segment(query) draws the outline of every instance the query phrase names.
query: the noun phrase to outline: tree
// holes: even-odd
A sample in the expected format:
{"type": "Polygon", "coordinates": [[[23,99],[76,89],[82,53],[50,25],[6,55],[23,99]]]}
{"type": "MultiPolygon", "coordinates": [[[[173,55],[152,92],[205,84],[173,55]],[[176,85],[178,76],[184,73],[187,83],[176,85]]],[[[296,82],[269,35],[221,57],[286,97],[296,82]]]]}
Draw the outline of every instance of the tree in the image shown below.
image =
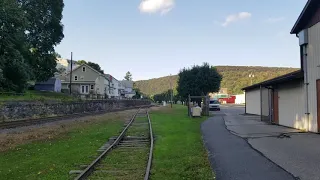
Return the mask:
{"type": "Polygon", "coordinates": [[[56,58],[62,58],[62,57],[59,53],[55,52],[53,53],[56,58]]]}
{"type": "Polygon", "coordinates": [[[216,68],[212,67],[207,63],[205,63],[201,66],[193,66],[191,69],[187,68],[182,69],[179,73],[178,86],[177,90],[180,97],[184,99],[188,99],[188,95],[199,96],[203,96],[208,95],[209,92],[218,92],[220,88],[220,84],[222,79],[222,76],[217,72],[216,68]]]}
{"type": "Polygon", "coordinates": [[[27,25],[24,31],[26,35],[26,42],[30,49],[32,50],[30,54],[28,59],[30,67],[33,69],[34,80],[44,81],[48,79],[53,76],[56,71],[56,60],[54,47],[61,42],[64,37],[63,30],[63,26],[61,22],[62,17],[62,13],[64,5],[63,0],[18,0],[20,7],[23,12],[26,19],[26,23],[27,25]]]}
{"type": "Polygon", "coordinates": [[[1,0],[0,5],[1,9],[0,10],[0,49],[0,84],[1,90],[21,92],[25,89],[27,81],[29,80],[29,75],[32,71],[27,63],[26,58],[28,58],[28,52],[29,52],[27,44],[24,42],[26,41],[25,30],[27,26],[26,19],[23,12],[16,1],[8,0],[1,0]]]}
{"type": "Polygon", "coordinates": [[[135,88],[133,90],[137,93],[131,98],[136,99],[141,99],[142,94],[143,95],[140,90],[141,89],[135,88]]]}
{"type": "Polygon", "coordinates": [[[79,65],[86,64],[88,63],[84,60],[80,60],[75,63],[79,65]]]}
{"type": "Polygon", "coordinates": [[[54,75],[56,71],[56,60],[54,48],[63,38],[62,26],[61,22],[63,5],[63,0],[57,0],[53,2],[49,0],[0,0],[0,8],[0,65],[1,75],[0,82],[1,90],[23,92],[27,85],[27,80],[46,80],[54,75]]]}
{"type": "Polygon", "coordinates": [[[128,71],[125,76],[124,79],[128,81],[132,81],[132,74],[128,71]]]}

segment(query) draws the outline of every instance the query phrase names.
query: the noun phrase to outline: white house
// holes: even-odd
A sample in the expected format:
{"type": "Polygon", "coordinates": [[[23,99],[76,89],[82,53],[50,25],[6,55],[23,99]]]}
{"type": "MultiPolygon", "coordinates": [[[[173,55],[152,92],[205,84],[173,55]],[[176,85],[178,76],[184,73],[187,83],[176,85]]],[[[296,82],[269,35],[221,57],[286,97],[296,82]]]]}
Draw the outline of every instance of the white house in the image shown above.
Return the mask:
{"type": "Polygon", "coordinates": [[[119,82],[116,78],[109,74],[105,74],[104,76],[109,80],[108,92],[108,96],[111,98],[115,98],[120,99],[119,86],[119,82]]]}
{"type": "Polygon", "coordinates": [[[82,94],[82,95],[93,94],[105,95],[105,90],[108,89],[109,85],[109,80],[102,74],[86,64],[81,64],[83,65],[80,65],[72,71],[71,76],[72,74],[71,83],[71,87],[70,86],[70,72],[60,75],[60,77],[62,85],[62,89],[67,89],[71,88],[72,92],[82,94]]]}

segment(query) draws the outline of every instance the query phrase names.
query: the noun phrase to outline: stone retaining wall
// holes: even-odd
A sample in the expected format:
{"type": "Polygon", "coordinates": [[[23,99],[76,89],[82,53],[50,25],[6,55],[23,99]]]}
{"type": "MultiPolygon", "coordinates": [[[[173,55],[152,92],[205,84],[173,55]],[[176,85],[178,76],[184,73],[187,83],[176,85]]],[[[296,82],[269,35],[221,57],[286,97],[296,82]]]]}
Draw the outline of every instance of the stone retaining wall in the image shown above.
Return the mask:
{"type": "Polygon", "coordinates": [[[76,113],[95,112],[104,111],[108,112],[117,109],[123,109],[138,106],[146,105],[150,105],[152,102],[145,100],[97,100],[93,101],[68,102],[60,103],[38,103],[32,102],[34,103],[22,102],[8,102],[0,104],[0,121],[8,121],[24,119],[44,117],[57,116],[66,115],[76,113]]]}

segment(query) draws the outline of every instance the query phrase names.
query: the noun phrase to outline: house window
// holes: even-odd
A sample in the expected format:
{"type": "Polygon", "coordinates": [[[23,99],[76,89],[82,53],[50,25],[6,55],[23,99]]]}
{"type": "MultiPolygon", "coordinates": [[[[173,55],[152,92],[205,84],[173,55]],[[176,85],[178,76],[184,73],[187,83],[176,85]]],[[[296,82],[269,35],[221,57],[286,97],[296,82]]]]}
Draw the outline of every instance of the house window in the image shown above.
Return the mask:
{"type": "Polygon", "coordinates": [[[81,85],[80,93],[81,92],[83,94],[88,94],[89,92],[89,85],[81,85]]]}
{"type": "Polygon", "coordinates": [[[94,85],[91,85],[91,88],[89,89],[93,90],[94,89],[94,85]]]}
{"type": "Polygon", "coordinates": [[[86,67],[82,67],[82,71],[85,72],[86,71],[86,67]]]}
{"type": "Polygon", "coordinates": [[[78,76],[75,75],[74,78],[75,82],[76,81],[78,80],[78,76]]]}

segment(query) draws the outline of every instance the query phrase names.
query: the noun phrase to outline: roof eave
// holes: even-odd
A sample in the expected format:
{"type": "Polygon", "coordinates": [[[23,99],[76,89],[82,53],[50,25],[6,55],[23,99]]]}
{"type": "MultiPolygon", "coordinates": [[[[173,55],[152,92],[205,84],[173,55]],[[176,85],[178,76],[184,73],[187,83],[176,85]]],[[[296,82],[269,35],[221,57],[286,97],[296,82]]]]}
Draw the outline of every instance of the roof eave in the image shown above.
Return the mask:
{"type": "Polygon", "coordinates": [[[308,0],[308,1],[300,14],[292,29],[290,33],[291,34],[297,34],[299,33],[301,28],[300,25],[301,21],[307,10],[308,8],[309,10],[310,5],[313,0],[308,0]]]}
{"type": "Polygon", "coordinates": [[[295,78],[300,79],[298,78],[303,78],[303,72],[301,70],[297,70],[299,71],[296,71],[280,76],[277,77],[269,80],[246,87],[245,87],[240,90],[248,90],[258,88],[261,86],[267,86],[283,82],[284,81],[291,80],[295,78]]]}

